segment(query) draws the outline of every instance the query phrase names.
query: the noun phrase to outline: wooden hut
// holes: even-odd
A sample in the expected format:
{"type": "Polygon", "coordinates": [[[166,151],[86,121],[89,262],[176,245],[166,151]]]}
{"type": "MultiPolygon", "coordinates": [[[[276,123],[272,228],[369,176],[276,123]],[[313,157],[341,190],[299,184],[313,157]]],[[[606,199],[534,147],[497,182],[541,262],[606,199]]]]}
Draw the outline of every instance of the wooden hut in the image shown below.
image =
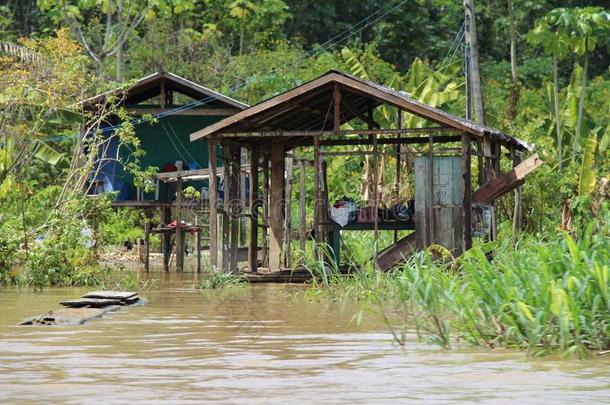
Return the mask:
{"type": "MultiPolygon", "coordinates": [[[[210,190],[211,263],[228,271],[239,272],[237,250],[239,246],[238,230],[243,205],[247,206],[249,255],[247,268],[248,272],[292,270],[290,260],[298,238],[298,248],[302,250],[313,238],[316,246],[328,245],[332,247],[329,260],[340,261],[340,234],[344,231],[374,231],[376,241],[380,231],[411,230],[415,231],[382,250],[375,245],[373,253],[380,268],[387,270],[415,250],[438,243],[458,255],[472,246],[473,226],[473,204],[480,204],[488,213],[493,211],[493,199],[521,185],[523,177],[541,163],[535,156],[520,164],[521,154],[532,149],[528,144],[499,130],[481,125],[418,102],[404,93],[337,71],[331,71],[317,78],[190,134],[194,143],[208,141],[210,169],[214,173],[217,158],[224,160],[225,192],[221,200],[213,184],[210,190]],[[341,146],[344,153],[368,154],[373,157],[376,180],[380,145],[394,145],[393,154],[399,168],[405,156],[405,145],[421,145],[415,164],[415,213],[407,221],[388,219],[379,215],[380,202],[378,191],[365,207],[361,207],[356,220],[340,226],[329,218],[328,186],[326,181],[325,160],[333,157],[332,149],[341,146]],[[241,155],[244,149],[248,151],[250,169],[249,198],[245,201],[239,191],[241,155]],[[300,167],[298,225],[291,223],[293,170],[300,167]],[[397,110],[398,123],[384,129],[374,118],[374,110],[382,107],[397,110]],[[314,199],[313,232],[306,225],[305,198],[314,199]],[[314,196],[304,196],[305,171],[313,172],[314,196]],[[406,129],[403,124],[408,115],[422,117],[426,125],[406,129]],[[511,159],[514,169],[502,175],[500,161],[505,155],[511,159]],[[300,147],[312,152],[309,159],[294,161],[295,153],[300,147]],[[223,157],[215,156],[218,143],[222,146],[223,157]],[[473,168],[479,171],[478,180],[472,178],[473,168]],[[362,145],[369,145],[367,150],[355,150],[362,145]],[[222,262],[216,251],[222,251],[222,262]],[[217,235],[221,248],[217,249],[217,235]]],[[[404,186],[397,171],[399,187],[404,186]]]]}
{"type": "MultiPolygon", "coordinates": [[[[194,232],[197,237],[197,247],[200,246],[201,227],[199,223],[188,227],[181,226],[184,215],[180,190],[189,185],[200,191],[209,188],[208,149],[206,143],[190,144],[189,133],[208,126],[245,109],[247,105],[196,83],[169,72],[158,72],[142,78],[129,86],[97,95],[81,102],[83,109],[91,111],[101,111],[110,103],[123,108],[133,116],[135,133],[145,154],[140,160],[141,167],[155,167],[158,173],[153,177],[154,191],[146,192],[135,185],[134,180],[115,159],[104,159],[120,153],[123,160],[128,160],[130,151],[122,149],[117,153],[118,139],[110,135],[114,129],[122,124],[120,117],[110,117],[102,128],[108,139],[108,143],[103,149],[106,156],[101,156],[101,166],[95,168],[95,173],[90,180],[89,194],[94,195],[109,192],[118,192],[117,198],[111,204],[116,208],[124,207],[147,210],[150,218],[154,209],[162,210],[162,225],[153,227],[148,223],[145,230],[146,266],[148,270],[148,236],[150,232],[161,233],[163,241],[164,265],[168,269],[171,246],[170,236],[175,235],[177,269],[182,270],[184,251],[184,235],[188,232],[194,232]],[[137,121],[145,114],[155,116],[155,121],[147,120],[137,121]],[[173,222],[175,226],[168,227],[173,222]]],[[[203,200],[198,208],[207,207],[207,199],[203,200]]]]}

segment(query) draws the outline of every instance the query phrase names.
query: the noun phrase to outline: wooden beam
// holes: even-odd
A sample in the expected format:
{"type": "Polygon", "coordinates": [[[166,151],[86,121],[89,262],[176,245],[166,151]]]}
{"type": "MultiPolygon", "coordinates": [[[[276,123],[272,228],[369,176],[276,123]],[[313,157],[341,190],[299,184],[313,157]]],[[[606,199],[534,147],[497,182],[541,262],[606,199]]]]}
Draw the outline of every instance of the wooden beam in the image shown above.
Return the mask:
{"type": "Polygon", "coordinates": [[[209,183],[209,202],[210,206],[209,229],[209,247],[210,263],[213,271],[215,271],[218,265],[218,216],[217,208],[218,206],[217,174],[216,165],[217,158],[216,149],[216,141],[213,139],[208,139],[208,156],[209,162],[208,167],[210,172],[209,183]]]}
{"type": "MultiPolygon", "coordinates": [[[[513,223],[513,240],[515,244],[518,242],[519,234],[521,227],[522,219],[521,214],[522,206],[522,185],[515,188],[514,202],[513,223]]],[[[513,168],[517,167],[521,162],[521,155],[519,151],[513,150],[511,152],[513,160],[513,168]]]]}
{"type": "Polygon", "coordinates": [[[467,133],[463,133],[462,138],[462,188],[463,212],[462,216],[463,234],[463,240],[462,253],[472,247],[472,198],[471,175],[471,138],[467,133]]]}
{"type": "Polygon", "coordinates": [[[144,250],[145,248],[144,257],[144,263],[145,271],[148,272],[150,268],[150,236],[151,224],[150,219],[146,218],[144,225],[144,250]]]}
{"type": "MultiPolygon", "coordinates": [[[[164,271],[169,271],[169,261],[171,254],[171,236],[168,234],[161,234],[162,243],[163,265],[164,271]]],[[[164,206],[162,209],[162,221],[165,226],[171,221],[171,206],[164,206]]]]}
{"type": "Polygon", "coordinates": [[[248,265],[250,272],[255,273],[257,272],[258,264],[258,213],[257,209],[258,205],[258,172],[259,148],[256,144],[252,149],[250,157],[250,182],[249,189],[250,223],[248,249],[248,265]]]}
{"type": "Polygon", "coordinates": [[[227,108],[197,108],[181,110],[176,111],[176,108],[157,108],[135,107],[126,107],[125,110],[131,114],[140,115],[148,114],[155,115],[171,112],[171,115],[188,116],[230,116],[240,111],[239,109],[227,108]]]}
{"type": "Polygon", "coordinates": [[[458,132],[460,131],[449,127],[427,127],[423,128],[386,129],[363,129],[341,130],[337,132],[333,131],[319,130],[287,130],[277,131],[273,130],[265,131],[252,131],[230,132],[223,132],[217,135],[223,138],[252,138],[257,137],[261,138],[266,137],[296,137],[309,136],[313,137],[318,136],[345,135],[350,135],[395,134],[423,133],[438,132],[458,132]]]}
{"type": "Polygon", "coordinates": [[[543,164],[543,162],[536,154],[516,166],[508,173],[502,176],[497,177],[489,181],[478,189],[473,195],[473,201],[480,203],[488,203],[501,196],[513,190],[521,185],[525,177],[543,164]]]}
{"type": "Polygon", "coordinates": [[[333,108],[334,106],[333,118],[334,122],[333,131],[335,134],[339,134],[341,125],[341,91],[339,85],[335,85],[333,91],[333,108]]]}
{"type": "Polygon", "coordinates": [[[271,207],[269,221],[270,232],[269,245],[269,267],[271,271],[279,271],[281,267],[282,259],[281,261],[283,246],[284,205],[284,171],[285,167],[284,156],[284,145],[281,143],[273,143],[271,146],[271,177],[270,200],[271,207]]]}

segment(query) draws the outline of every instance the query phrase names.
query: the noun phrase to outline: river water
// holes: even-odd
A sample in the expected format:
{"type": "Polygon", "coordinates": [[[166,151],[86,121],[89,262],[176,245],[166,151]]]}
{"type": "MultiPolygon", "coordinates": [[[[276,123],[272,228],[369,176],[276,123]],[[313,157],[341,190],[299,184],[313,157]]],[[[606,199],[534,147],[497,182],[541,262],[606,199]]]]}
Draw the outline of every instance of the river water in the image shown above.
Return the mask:
{"type": "Polygon", "coordinates": [[[79,297],[88,289],[48,289],[43,292],[0,290],[0,403],[199,403],[207,400],[228,403],[385,403],[393,402],[454,403],[475,402],[496,403],[610,403],[610,358],[606,356],[584,360],[528,359],[523,352],[465,348],[455,348],[450,351],[410,340],[404,349],[393,344],[385,326],[373,317],[366,318],[360,326],[351,321],[359,306],[330,302],[311,302],[304,297],[299,286],[259,285],[221,291],[194,291],[192,276],[163,276],[159,288],[140,294],[148,299],[146,305],[128,308],[77,327],[35,327],[15,326],[21,319],[57,308],[60,300],[79,297]]]}

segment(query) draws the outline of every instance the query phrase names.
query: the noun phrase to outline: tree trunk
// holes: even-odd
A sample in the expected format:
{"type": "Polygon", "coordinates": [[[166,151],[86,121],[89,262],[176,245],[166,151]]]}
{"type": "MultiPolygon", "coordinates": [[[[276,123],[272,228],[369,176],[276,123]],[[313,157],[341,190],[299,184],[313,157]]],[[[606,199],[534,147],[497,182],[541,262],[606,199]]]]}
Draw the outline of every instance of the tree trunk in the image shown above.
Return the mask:
{"type": "Polygon", "coordinates": [[[582,74],[582,79],[580,95],[579,99],[578,112],[576,126],[574,135],[573,146],[573,155],[575,155],[579,147],[580,138],[582,126],[582,122],[584,111],[586,92],[587,73],[588,67],[588,56],[585,52],[582,74]]]}
{"type": "Polygon", "coordinates": [[[469,47],[471,69],[469,73],[472,87],[472,95],[474,107],[475,119],[478,123],[485,124],[483,98],[479,62],[479,56],[476,23],[474,4],[474,0],[464,0],[465,13],[467,21],[466,28],[466,36],[469,47]]]}
{"type": "Polygon", "coordinates": [[[559,96],[558,71],[558,63],[556,55],[553,55],[553,95],[555,122],[556,131],[557,147],[557,153],[558,167],[560,171],[563,165],[562,150],[562,138],[560,124],[559,96]]]}

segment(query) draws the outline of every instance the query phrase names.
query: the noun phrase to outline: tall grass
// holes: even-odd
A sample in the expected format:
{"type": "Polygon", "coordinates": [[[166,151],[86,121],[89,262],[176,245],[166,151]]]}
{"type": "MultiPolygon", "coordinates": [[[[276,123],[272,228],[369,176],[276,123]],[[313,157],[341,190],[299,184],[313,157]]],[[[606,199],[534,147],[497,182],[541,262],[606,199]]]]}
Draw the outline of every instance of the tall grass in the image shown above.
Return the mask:
{"type": "MultiPolygon", "coordinates": [[[[530,237],[514,248],[509,241],[475,247],[459,258],[442,261],[432,260],[430,252],[418,253],[391,273],[384,274],[374,270],[368,260],[360,264],[362,270],[349,276],[340,276],[335,273],[327,274],[316,283],[310,296],[323,296],[363,301],[376,307],[389,326],[388,318],[400,319],[400,330],[413,329],[423,338],[428,338],[447,348],[456,342],[527,350],[530,355],[542,355],[554,352],[580,356],[590,351],[610,349],[610,239],[606,232],[594,232],[590,226],[577,241],[568,234],[561,234],[544,241],[530,237]],[[495,254],[491,261],[488,254],[493,246],[495,254]]],[[[351,246],[357,250],[365,250],[365,246],[351,246]]],[[[395,337],[403,335],[392,329],[395,337]]],[[[396,338],[399,343],[404,343],[403,339],[396,338]]]]}

